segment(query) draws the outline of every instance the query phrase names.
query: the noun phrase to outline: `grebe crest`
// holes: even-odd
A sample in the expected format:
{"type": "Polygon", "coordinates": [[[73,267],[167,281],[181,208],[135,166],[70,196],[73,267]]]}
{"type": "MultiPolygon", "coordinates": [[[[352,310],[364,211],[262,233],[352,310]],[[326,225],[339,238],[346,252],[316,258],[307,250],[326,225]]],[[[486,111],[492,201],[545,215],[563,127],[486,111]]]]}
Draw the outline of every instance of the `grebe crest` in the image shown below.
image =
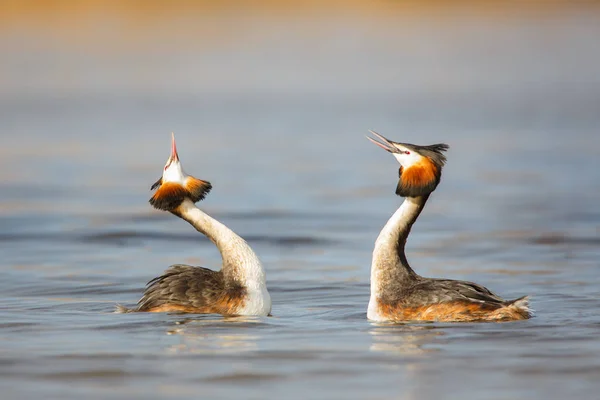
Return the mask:
{"type": "Polygon", "coordinates": [[[149,201],[154,208],[166,211],[174,211],[180,206],[184,199],[188,198],[195,203],[204,199],[212,188],[211,183],[186,174],[183,170],[177,151],[174,135],[172,132],[172,138],[171,153],[165,165],[161,178],[151,186],[151,190],[157,190],[149,201]]]}
{"type": "Polygon", "coordinates": [[[448,322],[471,321],[505,321],[526,319],[531,317],[533,311],[529,308],[527,296],[512,300],[505,300],[482,286],[471,282],[426,278],[419,275],[411,268],[405,254],[405,245],[411,229],[424,207],[430,195],[440,182],[442,169],[446,161],[444,153],[450,146],[441,143],[428,146],[421,146],[405,143],[394,142],[375,132],[371,132],[377,139],[366,137],[372,142],[394,155],[400,164],[399,179],[396,190],[397,195],[405,197],[404,201],[382,229],[375,243],[371,269],[371,295],[367,312],[368,319],[376,321],[404,322],[409,321],[444,321],[448,322]]]}

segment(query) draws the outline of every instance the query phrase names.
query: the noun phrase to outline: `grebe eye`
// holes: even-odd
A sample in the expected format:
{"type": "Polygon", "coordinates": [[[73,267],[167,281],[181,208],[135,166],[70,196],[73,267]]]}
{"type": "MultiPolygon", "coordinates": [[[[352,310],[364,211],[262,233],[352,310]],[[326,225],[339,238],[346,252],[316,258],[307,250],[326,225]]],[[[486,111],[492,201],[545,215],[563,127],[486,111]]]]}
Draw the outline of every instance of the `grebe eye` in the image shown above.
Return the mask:
{"type": "Polygon", "coordinates": [[[405,154],[408,155],[410,154],[410,151],[405,151],[405,154]]]}

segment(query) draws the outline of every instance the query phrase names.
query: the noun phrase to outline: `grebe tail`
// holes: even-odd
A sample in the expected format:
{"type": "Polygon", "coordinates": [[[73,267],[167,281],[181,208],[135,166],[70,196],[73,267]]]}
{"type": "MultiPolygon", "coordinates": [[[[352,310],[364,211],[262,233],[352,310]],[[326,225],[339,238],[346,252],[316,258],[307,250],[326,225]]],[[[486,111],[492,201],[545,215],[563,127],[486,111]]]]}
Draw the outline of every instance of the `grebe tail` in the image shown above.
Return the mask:
{"type": "Polygon", "coordinates": [[[205,268],[179,264],[173,265],[166,270],[164,274],[149,281],[143,296],[133,310],[117,305],[117,312],[129,312],[136,311],[159,312],[216,313],[226,315],[269,315],[271,311],[271,299],[266,287],[266,275],[260,260],[245,240],[223,224],[199,209],[195,203],[203,199],[210,192],[212,185],[208,182],[186,174],[183,170],[178,155],[173,134],[171,152],[164,169],[162,176],[150,189],[157,190],[149,201],[154,208],[170,212],[191,224],[195,229],[209,238],[216,246],[221,254],[223,263],[221,271],[215,271],[205,268]]]}
{"type": "Polygon", "coordinates": [[[426,278],[419,275],[411,268],[405,254],[405,245],[413,225],[422,211],[431,193],[437,188],[446,159],[443,153],[450,147],[444,143],[425,146],[394,142],[375,132],[370,131],[379,141],[370,137],[366,137],[380,147],[393,154],[400,164],[399,177],[396,193],[405,199],[380,232],[374,247],[371,270],[371,293],[367,314],[368,319],[375,321],[445,321],[449,322],[468,321],[503,321],[527,319],[532,315],[527,296],[507,301],[480,285],[471,282],[443,279],[426,278]]]}

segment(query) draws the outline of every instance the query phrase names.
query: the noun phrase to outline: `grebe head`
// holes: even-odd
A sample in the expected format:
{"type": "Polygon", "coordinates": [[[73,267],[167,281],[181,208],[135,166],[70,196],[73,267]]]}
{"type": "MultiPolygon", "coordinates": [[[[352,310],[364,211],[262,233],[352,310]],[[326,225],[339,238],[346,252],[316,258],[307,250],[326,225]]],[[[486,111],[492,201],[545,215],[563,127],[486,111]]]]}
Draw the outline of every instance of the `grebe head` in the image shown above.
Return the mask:
{"type": "Polygon", "coordinates": [[[370,141],[394,155],[394,156],[400,164],[399,175],[399,181],[396,190],[397,195],[405,197],[414,197],[426,195],[434,191],[439,183],[441,176],[441,171],[446,161],[446,156],[442,153],[450,147],[443,143],[426,146],[422,146],[406,143],[394,142],[373,131],[370,131],[379,141],[367,136],[370,141]]]}
{"type": "Polygon", "coordinates": [[[163,173],[161,178],[151,186],[151,190],[158,189],[149,201],[152,206],[158,209],[169,211],[175,210],[186,197],[195,203],[203,199],[210,191],[212,187],[210,182],[201,180],[186,174],[183,170],[178,156],[174,134],[172,133],[171,153],[164,167],[163,173]]]}

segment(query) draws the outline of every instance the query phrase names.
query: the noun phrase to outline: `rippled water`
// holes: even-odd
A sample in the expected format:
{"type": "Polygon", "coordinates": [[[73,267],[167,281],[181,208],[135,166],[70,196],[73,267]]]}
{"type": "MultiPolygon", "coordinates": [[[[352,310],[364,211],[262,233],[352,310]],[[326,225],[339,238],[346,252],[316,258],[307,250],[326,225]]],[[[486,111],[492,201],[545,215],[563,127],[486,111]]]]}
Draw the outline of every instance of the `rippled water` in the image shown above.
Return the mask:
{"type": "MultiPolygon", "coordinates": [[[[227,41],[200,46],[194,41],[175,44],[172,37],[150,45],[155,35],[140,39],[143,46],[105,54],[101,48],[81,54],[81,43],[55,42],[42,27],[22,36],[18,26],[3,31],[0,47],[7,56],[0,94],[0,261],[0,385],[4,398],[440,398],[515,399],[594,398],[600,388],[600,313],[600,178],[599,167],[600,85],[599,18],[596,12],[571,10],[563,13],[524,17],[448,16],[444,19],[365,14],[267,17],[218,15],[205,20],[214,29],[230,18],[247,22],[227,41]],[[415,227],[408,243],[408,257],[421,275],[475,280],[509,299],[530,293],[536,316],[533,320],[499,324],[372,324],[366,320],[370,255],[377,233],[402,200],[394,195],[398,167],[393,158],[364,139],[367,129],[374,129],[393,139],[422,144],[444,141],[451,145],[442,181],[415,227]],[[146,283],[173,262],[219,268],[220,258],[212,244],[181,220],[148,206],[149,186],[159,176],[169,151],[169,131],[175,131],[185,170],[215,185],[201,207],[247,239],[265,264],[273,305],[272,318],[223,318],[215,315],[113,314],[115,303],[134,304],[146,283]]],[[[165,31],[184,20],[171,16],[157,22],[165,31]]]]}

